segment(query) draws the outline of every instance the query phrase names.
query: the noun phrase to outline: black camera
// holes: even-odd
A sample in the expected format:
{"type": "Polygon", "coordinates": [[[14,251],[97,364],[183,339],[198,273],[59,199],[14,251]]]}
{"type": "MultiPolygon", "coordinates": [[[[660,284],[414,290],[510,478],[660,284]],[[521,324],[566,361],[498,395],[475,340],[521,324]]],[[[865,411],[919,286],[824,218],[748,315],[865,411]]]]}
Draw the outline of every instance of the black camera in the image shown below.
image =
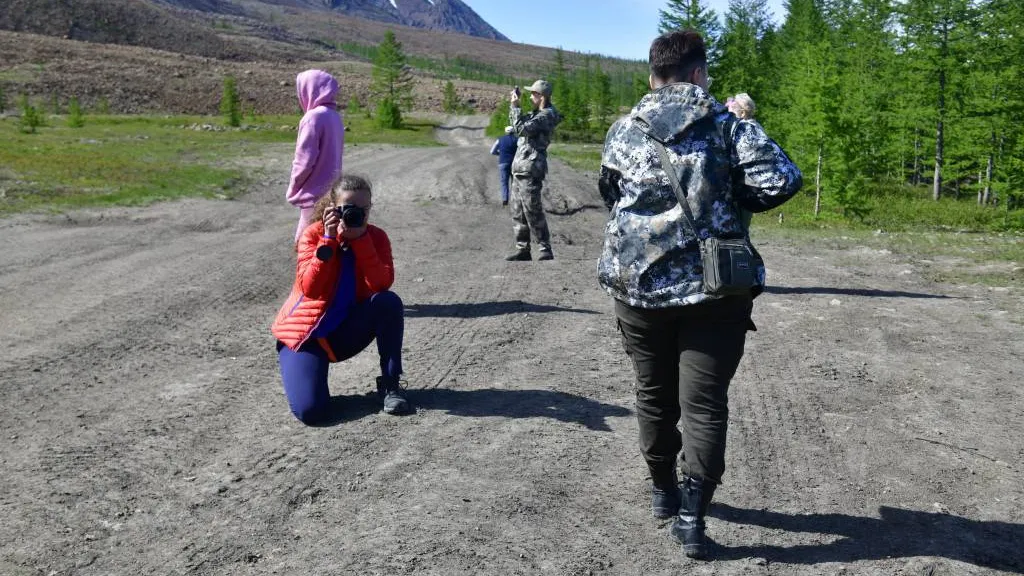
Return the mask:
{"type": "Polygon", "coordinates": [[[347,204],[334,209],[347,228],[360,228],[366,223],[367,213],[366,209],[356,205],[347,204]]]}

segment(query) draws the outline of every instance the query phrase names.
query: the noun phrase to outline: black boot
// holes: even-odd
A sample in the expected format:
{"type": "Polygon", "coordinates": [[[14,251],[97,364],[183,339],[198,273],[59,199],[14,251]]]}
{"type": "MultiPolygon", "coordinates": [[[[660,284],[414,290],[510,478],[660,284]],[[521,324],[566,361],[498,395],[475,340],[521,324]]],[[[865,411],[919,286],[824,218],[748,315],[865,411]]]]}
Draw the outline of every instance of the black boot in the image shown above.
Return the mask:
{"type": "Polygon", "coordinates": [[[708,482],[698,477],[685,477],[680,485],[682,496],[681,504],[677,518],[670,528],[670,533],[673,538],[682,545],[683,552],[688,557],[698,559],[706,559],[708,555],[708,548],[705,535],[705,519],[716,485],[712,482],[708,482]]]}
{"type": "Polygon", "coordinates": [[[531,252],[529,248],[525,248],[519,249],[505,257],[505,261],[528,261],[532,260],[531,252]]]}
{"type": "Polygon", "coordinates": [[[682,495],[674,466],[667,470],[654,468],[650,467],[652,482],[652,497],[651,502],[652,515],[658,519],[666,519],[677,515],[681,504],[682,495]]]}

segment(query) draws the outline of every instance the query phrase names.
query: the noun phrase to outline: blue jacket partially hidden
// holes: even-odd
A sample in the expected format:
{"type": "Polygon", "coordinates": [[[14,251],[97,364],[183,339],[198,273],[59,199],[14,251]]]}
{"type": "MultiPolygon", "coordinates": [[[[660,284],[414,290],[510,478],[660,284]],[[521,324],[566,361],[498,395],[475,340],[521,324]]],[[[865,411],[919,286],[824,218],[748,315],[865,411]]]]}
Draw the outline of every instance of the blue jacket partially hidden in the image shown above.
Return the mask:
{"type": "Polygon", "coordinates": [[[491,150],[491,154],[499,156],[498,164],[511,164],[515,155],[517,147],[517,137],[513,134],[506,134],[496,140],[491,150]]]}

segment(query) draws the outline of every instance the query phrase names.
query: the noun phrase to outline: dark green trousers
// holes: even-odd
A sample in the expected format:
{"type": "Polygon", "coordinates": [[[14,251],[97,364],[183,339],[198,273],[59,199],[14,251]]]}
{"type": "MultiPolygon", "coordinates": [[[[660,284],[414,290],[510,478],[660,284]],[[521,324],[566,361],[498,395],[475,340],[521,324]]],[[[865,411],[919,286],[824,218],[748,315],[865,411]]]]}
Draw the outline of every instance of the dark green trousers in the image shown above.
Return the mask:
{"type": "Polygon", "coordinates": [[[625,350],[632,362],[636,373],[636,408],[639,424],[640,448],[656,483],[671,474],[678,460],[681,472],[685,475],[701,477],[710,482],[720,483],[725,467],[724,460],[728,420],[728,387],[743,355],[746,332],[754,328],[750,318],[752,303],[750,297],[728,297],[695,305],[658,309],[641,309],[616,300],[615,311],[625,350]]]}

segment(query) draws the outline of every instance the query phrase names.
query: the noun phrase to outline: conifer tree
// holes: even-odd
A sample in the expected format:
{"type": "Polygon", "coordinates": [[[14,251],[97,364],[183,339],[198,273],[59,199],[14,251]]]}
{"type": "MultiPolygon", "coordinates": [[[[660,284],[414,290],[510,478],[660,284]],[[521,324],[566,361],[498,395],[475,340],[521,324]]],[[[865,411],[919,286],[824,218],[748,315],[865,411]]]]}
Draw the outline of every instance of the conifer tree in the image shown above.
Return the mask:
{"type": "Polygon", "coordinates": [[[458,111],[460,107],[460,102],[453,82],[450,80],[445,83],[443,90],[443,95],[442,108],[447,113],[454,113],[458,111]]]}
{"type": "Polygon", "coordinates": [[[68,107],[68,114],[67,123],[69,127],[75,128],[79,128],[85,125],[83,113],[78,100],[77,97],[72,97],[69,102],[68,107]]]}
{"type": "Polygon", "coordinates": [[[237,127],[241,125],[242,113],[241,102],[235,78],[229,75],[224,78],[222,94],[220,102],[220,111],[227,125],[233,127],[237,127]]]}
{"type": "Polygon", "coordinates": [[[916,72],[922,97],[935,128],[934,146],[935,158],[932,182],[932,196],[936,201],[941,197],[943,182],[943,168],[946,139],[945,129],[949,118],[949,96],[952,88],[951,83],[958,80],[957,71],[967,51],[968,43],[974,39],[976,11],[968,0],[907,0],[901,7],[901,25],[905,32],[905,45],[904,60],[911,69],[916,72]]]}
{"type": "Polygon", "coordinates": [[[378,48],[373,62],[371,92],[378,101],[388,100],[400,110],[410,110],[412,105],[412,97],[413,79],[402,44],[398,41],[392,31],[388,30],[378,48]]]}
{"type": "Polygon", "coordinates": [[[721,31],[721,25],[716,12],[707,6],[705,0],[668,0],[665,8],[659,11],[659,33],[687,28],[695,30],[703,36],[707,49],[709,63],[713,65],[717,60],[718,55],[717,44],[721,31]]]}
{"type": "Polygon", "coordinates": [[[595,72],[594,89],[594,121],[596,125],[595,132],[599,137],[605,133],[610,124],[612,115],[615,113],[615,105],[611,88],[611,80],[608,74],[604,73],[599,64],[595,72]]]}
{"type": "Polygon", "coordinates": [[[762,49],[762,40],[771,27],[770,16],[767,6],[767,0],[730,0],[723,30],[718,42],[720,53],[716,66],[710,71],[716,79],[714,91],[719,94],[731,95],[740,92],[749,93],[756,101],[764,97],[768,82],[765,72],[769,69],[767,56],[762,49]]]}

